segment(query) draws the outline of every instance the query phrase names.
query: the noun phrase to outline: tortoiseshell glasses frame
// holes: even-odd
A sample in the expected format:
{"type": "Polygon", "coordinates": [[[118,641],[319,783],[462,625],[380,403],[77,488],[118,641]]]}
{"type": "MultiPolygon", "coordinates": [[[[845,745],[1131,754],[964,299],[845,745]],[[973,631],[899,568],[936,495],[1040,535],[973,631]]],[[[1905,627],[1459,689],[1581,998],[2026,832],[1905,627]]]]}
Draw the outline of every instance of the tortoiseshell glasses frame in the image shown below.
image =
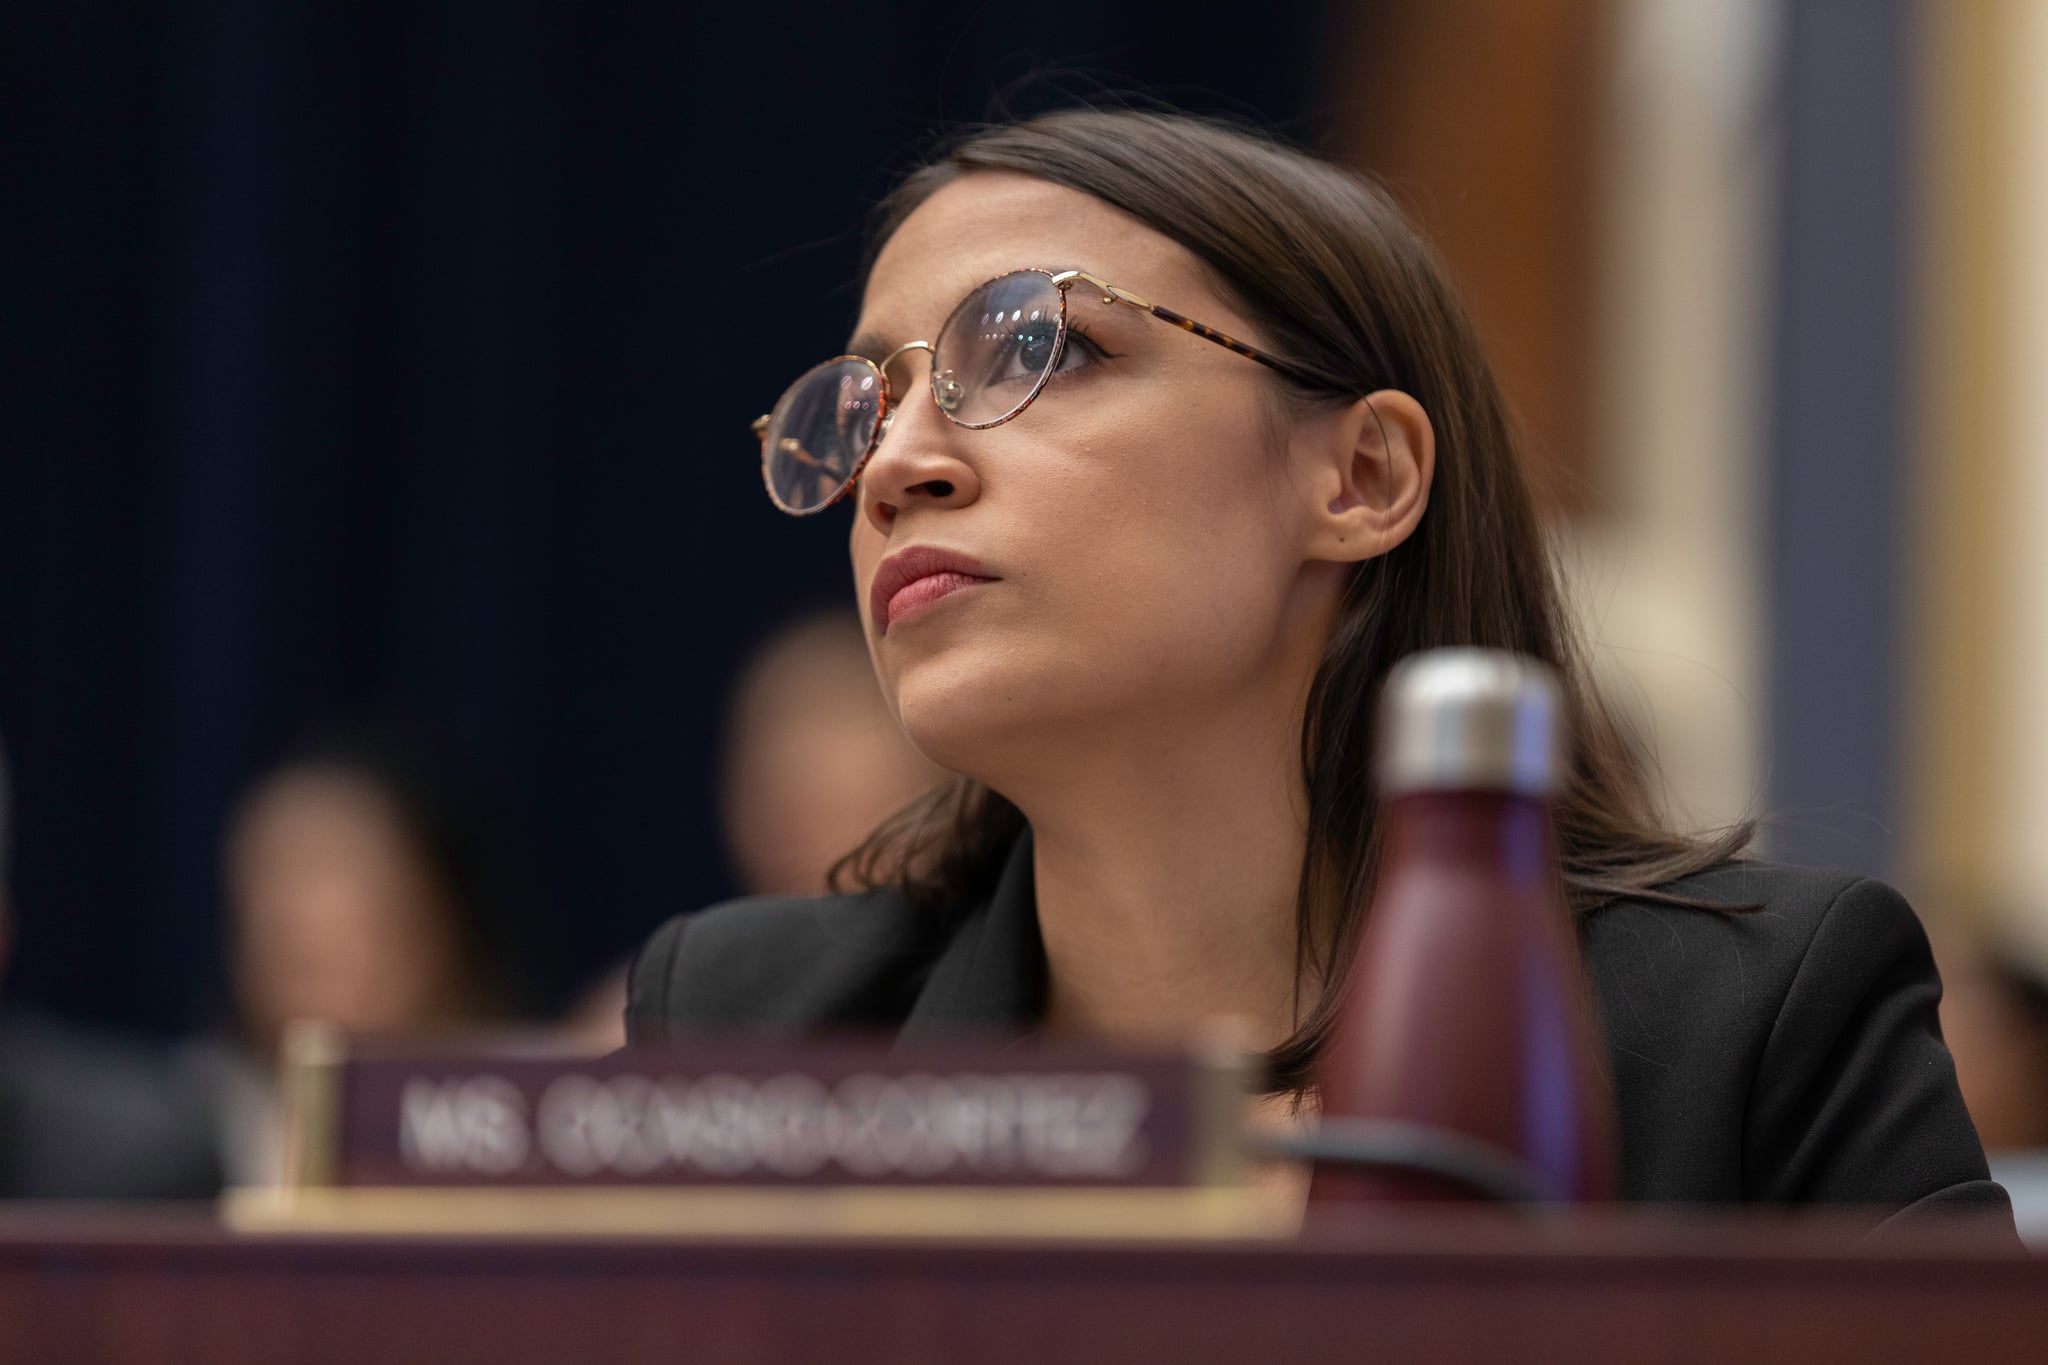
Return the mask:
{"type": "Polygon", "coordinates": [[[1001,274],[968,292],[932,341],[908,341],[877,362],[865,356],[840,355],[810,369],[786,390],[773,411],[757,419],[751,427],[761,441],[764,485],[776,507],[795,516],[813,515],[837,503],[853,488],[888,427],[896,405],[885,372],[897,358],[918,349],[931,355],[929,390],[942,415],[964,429],[983,430],[1011,421],[1029,407],[1060,367],[1069,338],[1069,291],[1081,283],[1105,305],[1122,304],[1209,341],[1315,390],[1343,391],[1343,384],[1285,361],[1085,271],[1029,269],[1001,274]],[[1014,360],[1035,344],[1043,355],[1036,367],[998,378],[963,376],[944,362],[938,348],[951,338],[960,348],[977,341],[990,354],[1014,360]],[[1056,328],[1048,349],[1029,329],[1049,321],[1043,302],[1024,319],[1022,309],[1007,313],[1001,304],[1006,283],[1025,292],[1050,290],[1058,298],[1056,328]],[[973,417],[994,387],[1029,383],[1022,397],[978,421],[973,417]],[[985,303],[979,318],[966,315],[977,300],[985,303]],[[981,328],[980,334],[956,335],[962,325],[981,328]],[[992,313],[985,305],[990,298],[999,302],[992,313]]]}

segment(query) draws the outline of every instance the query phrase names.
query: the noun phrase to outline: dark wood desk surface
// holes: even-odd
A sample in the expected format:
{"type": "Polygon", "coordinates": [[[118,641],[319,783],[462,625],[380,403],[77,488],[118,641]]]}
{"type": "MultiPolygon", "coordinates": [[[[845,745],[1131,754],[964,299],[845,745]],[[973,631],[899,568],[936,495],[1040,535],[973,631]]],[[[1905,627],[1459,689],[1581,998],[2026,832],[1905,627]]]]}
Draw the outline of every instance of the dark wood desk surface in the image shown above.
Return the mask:
{"type": "Polygon", "coordinates": [[[232,1235],[203,1212],[15,1209],[0,1213],[0,1360],[144,1362],[522,1362],[773,1361],[1000,1362],[1302,1360],[1604,1362],[2048,1362],[2048,1264],[1947,1234],[1854,1247],[1818,1228],[1635,1220],[1589,1223],[1385,1219],[1317,1230],[1293,1242],[1153,1245],[695,1242],[606,1239],[547,1241],[232,1235]]]}

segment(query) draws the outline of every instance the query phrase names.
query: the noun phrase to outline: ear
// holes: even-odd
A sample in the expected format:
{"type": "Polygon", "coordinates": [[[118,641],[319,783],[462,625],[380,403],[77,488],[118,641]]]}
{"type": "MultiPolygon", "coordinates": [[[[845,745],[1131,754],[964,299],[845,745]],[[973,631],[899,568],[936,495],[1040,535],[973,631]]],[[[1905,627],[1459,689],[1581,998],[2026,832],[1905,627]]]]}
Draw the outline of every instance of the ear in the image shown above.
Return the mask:
{"type": "Polygon", "coordinates": [[[1316,423],[1303,435],[1305,448],[1297,453],[1307,464],[1309,495],[1305,559],[1338,563],[1359,562],[1388,552],[1410,537],[1427,506],[1434,473],[1434,433],[1428,414],[1412,396],[1399,390],[1379,390],[1357,401],[1325,423],[1316,423]]]}

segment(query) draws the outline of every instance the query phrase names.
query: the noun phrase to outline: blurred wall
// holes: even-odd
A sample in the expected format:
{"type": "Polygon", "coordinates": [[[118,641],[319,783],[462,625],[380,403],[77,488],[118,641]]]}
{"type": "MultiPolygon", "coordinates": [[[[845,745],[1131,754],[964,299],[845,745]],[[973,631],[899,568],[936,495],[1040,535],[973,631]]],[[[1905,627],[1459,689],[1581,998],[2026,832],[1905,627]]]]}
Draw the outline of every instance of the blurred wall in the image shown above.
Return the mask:
{"type": "Polygon", "coordinates": [[[2048,972],[2048,714],[2041,701],[2048,664],[2048,403],[2048,82],[2048,8],[2031,0],[1922,1],[1920,8],[1920,375],[1912,545],[1916,549],[1912,876],[1972,927],[2008,938],[2036,972],[2048,972]]]}
{"type": "Polygon", "coordinates": [[[1767,787],[1773,852],[1794,861],[1829,864],[1897,878],[1907,857],[1906,733],[1910,724],[1912,503],[1910,474],[1917,356],[1915,332],[1917,31],[1912,0],[1786,0],[1781,11],[1781,74],[1774,96],[1779,121],[1768,376],[1767,473],[1760,490],[1766,535],[1769,707],[1767,787]]]}
{"type": "Polygon", "coordinates": [[[1551,516],[1596,513],[1603,497],[1595,390],[1603,189],[1613,175],[1605,147],[1614,40],[1625,6],[1610,0],[1384,0],[1350,10],[1344,73],[1331,84],[1354,94],[1332,150],[1375,174],[1407,209],[1448,265],[1519,428],[1521,448],[1539,503],[1551,516]]]}
{"type": "Polygon", "coordinates": [[[1603,683],[1646,732],[1662,765],[1674,818],[1689,828],[1710,827],[1760,812],[1764,799],[1758,754],[1768,727],[1764,628],[1769,580],[1763,557],[1761,487],[1766,471],[1763,435],[1777,153],[1775,87],[1781,61],[1777,7],[1769,0],[1626,0],[1614,5],[1598,147],[1604,172],[1597,233],[1597,367],[1593,496],[1558,530],[1562,555],[1603,683]]]}

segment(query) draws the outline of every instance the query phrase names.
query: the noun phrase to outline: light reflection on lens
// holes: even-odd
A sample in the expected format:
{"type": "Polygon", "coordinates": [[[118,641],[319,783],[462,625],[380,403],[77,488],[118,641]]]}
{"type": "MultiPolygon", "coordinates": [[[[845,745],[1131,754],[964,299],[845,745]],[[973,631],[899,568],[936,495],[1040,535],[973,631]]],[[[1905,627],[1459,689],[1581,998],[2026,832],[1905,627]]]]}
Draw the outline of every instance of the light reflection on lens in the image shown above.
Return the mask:
{"type": "Polygon", "coordinates": [[[791,387],[771,415],[764,451],[764,474],[773,499],[789,510],[808,513],[826,506],[843,491],[870,444],[881,415],[881,390],[871,365],[860,359],[841,359],[815,368],[791,387]]]}
{"type": "MultiPolygon", "coordinates": [[[[932,398],[952,420],[972,428],[992,426],[1011,417],[1042,388],[1060,356],[1061,293],[1047,273],[1021,270],[984,285],[958,306],[933,342],[928,382],[932,398]]],[[[764,432],[764,474],[773,499],[795,512],[818,511],[843,493],[881,428],[885,387],[871,363],[854,357],[827,362],[801,377],[777,405],[764,432]]]]}
{"type": "MultiPolygon", "coordinates": [[[[946,398],[940,405],[957,421],[971,427],[986,427],[1007,419],[1035,394],[1050,372],[1058,351],[1059,290],[1047,273],[1022,270],[990,282],[961,303],[933,343],[938,356],[934,365],[951,372],[946,398]]],[[[939,398],[935,369],[932,394],[939,398]]]]}

